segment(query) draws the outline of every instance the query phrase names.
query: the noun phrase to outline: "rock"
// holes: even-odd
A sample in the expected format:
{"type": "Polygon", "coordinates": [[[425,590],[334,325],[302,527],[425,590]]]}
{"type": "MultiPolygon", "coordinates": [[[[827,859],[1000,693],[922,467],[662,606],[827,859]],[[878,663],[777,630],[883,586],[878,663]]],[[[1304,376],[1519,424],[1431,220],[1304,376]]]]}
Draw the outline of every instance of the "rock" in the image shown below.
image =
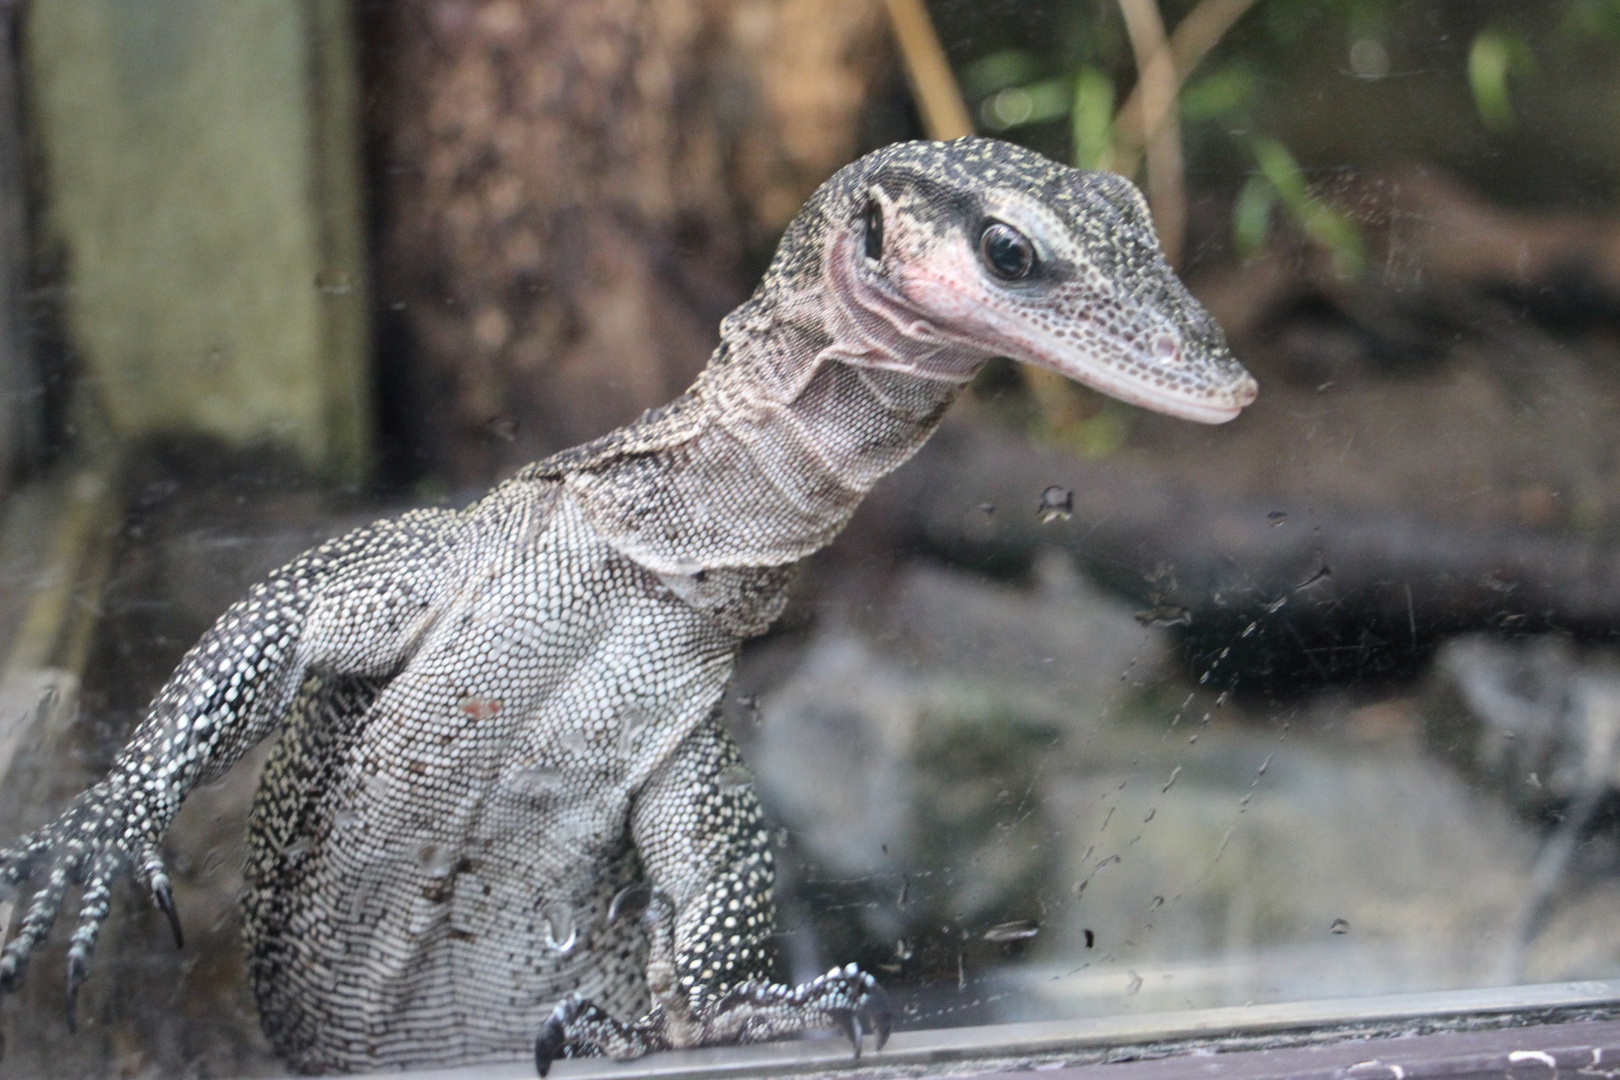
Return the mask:
{"type": "Polygon", "coordinates": [[[1453,639],[1438,652],[1424,706],[1428,739],[1433,747],[1520,812],[1541,820],[1595,788],[1620,789],[1620,656],[1611,650],[1579,650],[1563,636],[1551,635],[1510,642],[1480,634],[1453,639]]]}
{"type": "Polygon", "coordinates": [[[956,970],[959,955],[990,957],[1026,947],[1038,934],[1005,931],[1008,925],[1040,922],[1039,896],[1050,889],[1062,855],[1050,842],[1045,767],[1057,743],[1090,739],[1110,708],[1133,695],[1140,681],[1158,679],[1165,653],[1162,632],[1140,626],[1130,609],[1085,587],[1060,554],[1043,564],[1035,588],[1019,588],[917,563],[896,574],[875,625],[860,626],[830,619],[809,642],[795,671],[760,697],[761,723],[748,748],[762,799],[792,837],[786,877],[796,879],[787,908],[814,912],[828,952],[895,968],[907,952],[907,970],[956,970]]]}

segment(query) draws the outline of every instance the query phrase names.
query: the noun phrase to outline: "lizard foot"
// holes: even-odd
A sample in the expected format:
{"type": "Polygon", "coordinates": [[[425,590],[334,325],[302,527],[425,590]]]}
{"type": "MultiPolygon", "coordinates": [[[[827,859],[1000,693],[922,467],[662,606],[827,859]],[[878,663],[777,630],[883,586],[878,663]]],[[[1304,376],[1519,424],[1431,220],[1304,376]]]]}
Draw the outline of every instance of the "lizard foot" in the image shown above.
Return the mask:
{"type": "Polygon", "coordinates": [[[892,1029],[893,1013],[887,994],[872,976],[851,963],[796,987],[760,981],[745,982],[732,987],[707,1006],[694,1006],[689,1022],[677,1026],[690,1033],[675,1039],[661,1006],[633,1024],[622,1023],[576,994],[558,1005],[536,1038],[535,1059],[539,1076],[546,1077],[553,1062],[562,1057],[604,1054],[621,1059],[638,1057],[655,1050],[761,1042],[813,1030],[840,1030],[849,1038],[856,1058],[860,1057],[863,1034],[874,1032],[877,1050],[884,1046],[892,1029]]]}
{"type": "Polygon", "coordinates": [[[670,1044],[663,1034],[660,1013],[656,1009],[634,1025],[622,1023],[594,1004],[575,994],[560,1003],[542,1027],[535,1044],[535,1060],[538,1076],[545,1077],[554,1061],[562,1057],[590,1056],[604,1054],[621,1059],[636,1058],[654,1050],[668,1049],[670,1044]]]}
{"type": "Polygon", "coordinates": [[[76,1026],[75,1006],[77,991],[88,974],[98,937],[110,910],[111,889],[121,875],[133,869],[165,915],[179,946],[181,935],[170,884],[158,849],[131,829],[132,808],[117,788],[105,781],[79,795],[58,819],[0,852],[0,889],[9,895],[30,878],[40,878],[14,936],[0,952],[0,995],[20,987],[32,952],[49,933],[62,910],[65,895],[70,885],[82,885],[78,922],[69,944],[66,1016],[70,1030],[76,1026]]]}
{"type": "Polygon", "coordinates": [[[725,992],[702,1020],[703,1036],[700,1045],[759,1042],[812,1030],[840,1030],[850,1039],[855,1058],[859,1058],[865,1032],[875,1033],[875,1049],[883,1048],[892,1030],[893,1011],[887,994],[872,976],[850,963],[796,987],[753,981],[740,984],[725,992]]]}

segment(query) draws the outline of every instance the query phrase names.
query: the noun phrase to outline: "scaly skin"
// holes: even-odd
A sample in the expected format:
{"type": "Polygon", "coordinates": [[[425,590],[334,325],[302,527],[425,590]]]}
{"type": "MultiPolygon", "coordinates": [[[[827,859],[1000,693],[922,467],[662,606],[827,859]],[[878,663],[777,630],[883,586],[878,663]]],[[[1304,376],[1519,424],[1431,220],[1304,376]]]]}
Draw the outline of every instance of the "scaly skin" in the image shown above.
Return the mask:
{"type": "Polygon", "coordinates": [[[0,855],[0,883],[39,882],[17,934],[0,955],[0,990],[17,986],[32,948],[51,930],[70,882],[84,885],[69,961],[70,994],[86,976],[114,881],[129,873],[172,913],[160,843],[184,797],[279,727],[249,825],[246,908],[249,969],[267,1036],[292,1066],[309,1071],[441,1065],[535,1053],[542,1074],[557,1056],[753,1041],[820,1027],[887,1035],[890,1014],[878,984],[851,965],[796,988],[770,982],[772,855],[747,775],[715,712],[741,642],[775,620],[795,564],[833,539],[875,481],[916,452],[958,391],[992,355],[1044,366],[1145,407],[1208,423],[1229,419],[1253,399],[1256,386],[1161,258],[1140,194],[1117,176],[1076,172],[992,139],[896,145],[855,162],[822,187],[793,222],[759,290],[722,323],[722,342],[708,368],[681,399],[606,437],[530,467],[463,513],[421,511],[359,530],[310,552],[257,585],[188,652],[107,776],[52,823],[0,855]]]}

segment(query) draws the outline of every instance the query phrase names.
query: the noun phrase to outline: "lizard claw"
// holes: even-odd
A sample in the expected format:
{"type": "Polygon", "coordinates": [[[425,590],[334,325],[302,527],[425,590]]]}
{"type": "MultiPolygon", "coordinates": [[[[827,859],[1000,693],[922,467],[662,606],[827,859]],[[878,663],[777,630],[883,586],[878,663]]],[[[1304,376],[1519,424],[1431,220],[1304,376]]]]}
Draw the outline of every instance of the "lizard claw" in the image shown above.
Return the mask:
{"type": "Polygon", "coordinates": [[[177,949],[183,948],[184,943],[183,934],[174,899],[171,886],[166,874],[159,873],[153,876],[151,883],[151,891],[155,903],[165,916],[173,935],[177,949]]]}
{"type": "Polygon", "coordinates": [[[78,953],[70,953],[68,960],[65,1019],[69,1033],[77,1033],[77,1020],[76,1007],[78,990],[88,975],[88,969],[85,961],[78,953]]]}
{"type": "Polygon", "coordinates": [[[823,978],[832,979],[857,980],[856,1001],[851,1007],[833,1010],[831,1015],[838,1028],[850,1039],[856,1060],[861,1057],[863,1036],[868,1029],[875,1034],[875,1050],[882,1050],[892,1032],[893,1012],[888,995],[871,975],[851,965],[841,970],[835,969],[823,978]]]}
{"type": "Polygon", "coordinates": [[[662,1017],[656,1010],[641,1021],[630,1024],[621,1023],[576,993],[560,1002],[542,1027],[535,1041],[535,1061],[538,1074],[544,1078],[557,1058],[602,1054],[621,1059],[638,1057],[652,1050],[667,1049],[670,1045],[662,1030],[662,1017]]]}
{"type": "Polygon", "coordinates": [[[547,1076],[551,1065],[563,1054],[567,1039],[564,1011],[569,1003],[565,1003],[556,1009],[540,1029],[535,1042],[535,1063],[538,1075],[543,1078],[547,1076]]]}
{"type": "Polygon", "coordinates": [[[849,1040],[852,1046],[854,1059],[858,1061],[861,1055],[863,1031],[860,1016],[856,1010],[841,1010],[834,1015],[836,1024],[849,1040]]]}
{"type": "Polygon", "coordinates": [[[875,1050],[882,1050],[892,1032],[894,1014],[889,996],[879,983],[869,975],[866,990],[866,1000],[862,1011],[866,1015],[875,1034],[875,1050]]]}

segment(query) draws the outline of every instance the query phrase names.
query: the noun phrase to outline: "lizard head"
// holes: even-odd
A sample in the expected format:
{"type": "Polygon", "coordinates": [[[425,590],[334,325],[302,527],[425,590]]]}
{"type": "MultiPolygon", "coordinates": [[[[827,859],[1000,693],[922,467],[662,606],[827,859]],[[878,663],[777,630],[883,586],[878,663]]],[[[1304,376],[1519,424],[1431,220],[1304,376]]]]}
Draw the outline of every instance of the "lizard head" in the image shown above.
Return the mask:
{"type": "Polygon", "coordinates": [[[836,302],[829,326],[839,360],[961,382],[995,355],[1049,369],[1127,402],[1178,417],[1208,423],[1229,421],[1256,397],[1257,383],[1231,354],[1218,324],[1184,287],[1162,255],[1144,199],[1132,183],[1114,174],[1075,170],[996,139],[966,138],[947,143],[904,143],[867,156],[830,180],[823,205],[822,273],[836,302]]]}

